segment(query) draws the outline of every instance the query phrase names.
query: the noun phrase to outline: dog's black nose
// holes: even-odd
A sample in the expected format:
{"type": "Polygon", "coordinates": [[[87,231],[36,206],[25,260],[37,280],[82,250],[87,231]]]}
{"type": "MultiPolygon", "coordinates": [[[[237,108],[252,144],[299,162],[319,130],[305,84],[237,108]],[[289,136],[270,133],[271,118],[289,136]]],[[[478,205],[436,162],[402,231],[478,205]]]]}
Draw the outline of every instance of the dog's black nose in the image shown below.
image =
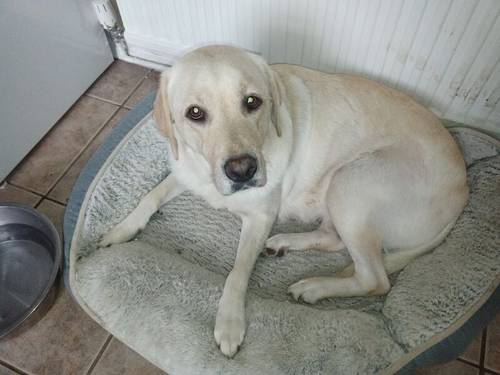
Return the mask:
{"type": "Polygon", "coordinates": [[[250,180],[255,174],[257,170],[257,160],[253,157],[247,154],[228,159],[224,166],[224,170],[227,177],[231,180],[235,182],[246,182],[250,180]]]}

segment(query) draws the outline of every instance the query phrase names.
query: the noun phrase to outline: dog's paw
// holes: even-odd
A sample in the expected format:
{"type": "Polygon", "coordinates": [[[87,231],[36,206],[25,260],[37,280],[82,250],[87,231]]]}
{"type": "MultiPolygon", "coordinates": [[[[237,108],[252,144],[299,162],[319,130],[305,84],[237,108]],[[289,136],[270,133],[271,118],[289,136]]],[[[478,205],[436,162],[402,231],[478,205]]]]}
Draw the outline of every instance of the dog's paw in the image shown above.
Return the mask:
{"type": "Polygon", "coordinates": [[[270,238],[266,241],[264,250],[262,251],[261,255],[269,257],[269,256],[273,256],[282,257],[287,253],[289,249],[289,245],[286,240],[286,236],[282,235],[281,233],[270,238]]]}
{"type": "Polygon", "coordinates": [[[296,301],[302,300],[303,301],[310,304],[314,304],[323,297],[323,287],[322,283],[314,278],[310,278],[308,279],[304,279],[298,282],[291,285],[288,289],[288,291],[296,301]]]}
{"type": "Polygon", "coordinates": [[[221,352],[227,357],[232,358],[238,351],[243,341],[245,334],[245,320],[243,311],[238,312],[234,311],[223,311],[226,309],[219,309],[216,318],[214,333],[215,340],[221,352]]]}
{"type": "Polygon", "coordinates": [[[99,247],[107,247],[113,244],[117,244],[122,243],[129,241],[134,238],[137,233],[143,228],[132,223],[127,219],[117,225],[104,235],[99,243],[99,247]]]}

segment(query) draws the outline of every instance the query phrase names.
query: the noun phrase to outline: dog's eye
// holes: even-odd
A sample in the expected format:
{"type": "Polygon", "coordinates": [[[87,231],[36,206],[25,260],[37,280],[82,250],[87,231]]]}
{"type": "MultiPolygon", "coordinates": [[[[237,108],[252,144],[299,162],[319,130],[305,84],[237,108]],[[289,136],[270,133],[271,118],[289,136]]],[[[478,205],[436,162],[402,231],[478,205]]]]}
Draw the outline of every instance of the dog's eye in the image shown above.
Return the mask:
{"type": "Polygon", "coordinates": [[[186,113],[186,117],[194,121],[203,121],[205,118],[205,113],[200,107],[196,106],[193,106],[189,107],[186,113]]]}
{"type": "Polygon", "coordinates": [[[244,99],[244,103],[243,103],[246,109],[250,112],[251,112],[259,108],[262,103],[262,100],[256,96],[252,95],[248,96],[247,95],[244,99]]]}

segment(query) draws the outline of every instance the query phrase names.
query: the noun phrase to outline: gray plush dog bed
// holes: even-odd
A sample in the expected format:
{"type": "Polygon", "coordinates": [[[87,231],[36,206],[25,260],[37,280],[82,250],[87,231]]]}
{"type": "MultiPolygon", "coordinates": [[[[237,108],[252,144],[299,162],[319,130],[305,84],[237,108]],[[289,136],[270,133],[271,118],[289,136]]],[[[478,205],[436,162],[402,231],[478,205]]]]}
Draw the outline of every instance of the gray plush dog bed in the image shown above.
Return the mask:
{"type": "MultiPolygon", "coordinates": [[[[155,129],[150,113],[153,97],[152,93],[121,123],[89,163],[77,182],[66,212],[65,225],[67,282],[74,297],[87,313],[119,339],[159,367],[172,374],[366,374],[411,371],[415,365],[435,363],[457,354],[498,309],[500,294],[497,289],[500,271],[500,143],[476,131],[460,128],[452,130],[465,155],[471,192],[469,204],[446,240],[431,253],[412,262],[400,273],[391,277],[392,289],[386,297],[347,298],[329,299],[314,305],[297,304],[286,293],[286,288],[295,281],[315,275],[330,275],[349,264],[348,252],[328,253],[316,251],[293,252],[282,258],[259,258],[251,279],[247,299],[247,335],[240,351],[231,361],[220,354],[213,337],[214,319],[225,278],[232,266],[239,235],[239,219],[226,211],[214,210],[199,198],[185,192],[154,215],[144,231],[132,242],[101,249],[96,246],[100,236],[125,217],[137,204],[141,198],[167,175],[166,142],[155,129]]],[[[310,230],[315,224],[286,223],[275,226],[274,232],[310,230]]]]}

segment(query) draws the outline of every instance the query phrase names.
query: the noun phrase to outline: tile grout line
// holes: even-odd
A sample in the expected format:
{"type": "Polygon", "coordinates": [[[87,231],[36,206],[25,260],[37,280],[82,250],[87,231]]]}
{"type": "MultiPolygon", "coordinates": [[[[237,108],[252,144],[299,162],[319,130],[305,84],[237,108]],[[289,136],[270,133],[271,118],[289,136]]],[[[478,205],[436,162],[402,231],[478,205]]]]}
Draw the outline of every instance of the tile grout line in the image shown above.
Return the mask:
{"type": "Polygon", "coordinates": [[[9,181],[5,181],[5,183],[14,187],[18,189],[20,189],[24,191],[38,196],[43,198],[44,196],[44,194],[31,189],[17,184],[9,181]]]}
{"type": "Polygon", "coordinates": [[[100,96],[96,96],[93,94],[85,93],[81,96],[84,96],[97,100],[110,104],[118,106],[121,106],[121,104],[117,102],[104,98],[98,97],[100,96]]]}
{"type": "Polygon", "coordinates": [[[93,371],[102,357],[103,354],[109,346],[110,343],[113,338],[113,334],[109,334],[104,343],[91,363],[86,373],[86,375],[90,375],[93,371]]]}
{"type": "Polygon", "coordinates": [[[38,208],[41,204],[45,198],[43,197],[41,197],[36,203],[33,207],[34,209],[38,209],[38,208]]]}
{"type": "Polygon", "coordinates": [[[111,114],[95,132],[91,137],[84,145],[78,154],[70,160],[70,161],[59,176],[56,179],[49,187],[47,191],[44,195],[45,198],[52,192],[55,187],[62,179],[85,151],[95,139],[104,128],[111,120],[120,109],[118,106],[111,114]]]}
{"type": "Polygon", "coordinates": [[[117,106],[117,107],[110,116],[106,119],[101,127],[94,133],[90,139],[84,146],[82,150],[72,159],[67,167],[63,170],[62,174],[58,177],[54,183],[50,185],[48,190],[45,194],[20,185],[14,184],[10,181],[10,177],[14,174],[15,170],[26,160],[28,159],[39,143],[49,135],[60,121],[59,119],[31,150],[29,152],[9,174],[5,179],[0,182],[4,183],[8,183],[14,186],[44,197],[51,193],[55,186],[64,176],[90,144],[121,108],[130,109],[125,106],[126,101],[133,95],[138,88],[153,70],[149,69],[142,77],[125,98],[121,104],[107,99],[98,97],[92,94],[85,92],[79,98],[65,113],[69,112],[74,106],[84,96],[92,98],[96,100],[117,106]]]}
{"type": "Polygon", "coordinates": [[[140,80],[137,85],[133,88],[129,94],[124,100],[122,104],[119,106],[124,107],[125,107],[126,103],[137,90],[147,78],[149,73],[153,70],[151,68],[140,80]]]}
{"type": "MultiPolygon", "coordinates": [[[[126,103],[133,95],[138,89],[146,80],[150,79],[149,75],[153,72],[154,72],[154,69],[150,69],[146,74],[141,80],[139,83],[132,91],[125,100],[121,106],[123,108],[130,110],[134,108],[137,104],[130,106],[132,105],[127,105],[126,103]]],[[[151,80],[155,81],[152,79],[151,79],[151,80]]]]}
{"type": "Polygon", "coordinates": [[[150,73],[151,73],[152,69],[149,69],[140,79],[136,85],[134,86],[130,92],[124,99],[121,103],[108,99],[100,97],[90,93],[86,93],[82,94],[85,95],[94,99],[99,100],[122,107],[124,107],[125,106],[127,101],[144,81],[145,81],[150,73]]]}
{"type": "Polygon", "coordinates": [[[117,113],[122,107],[119,107],[113,111],[109,118],[104,121],[103,124],[96,132],[92,137],[84,146],[82,150],[72,159],[68,165],[63,171],[59,177],[50,186],[46,193],[42,193],[38,191],[33,190],[29,188],[10,181],[5,181],[3,182],[23,191],[35,195],[39,198],[34,205],[34,208],[37,208],[44,199],[48,200],[58,204],[66,206],[68,202],[63,202],[55,198],[50,197],[49,194],[53,191],[55,187],[62,179],[76,162],[81,155],[87,150],[90,145],[117,113]]]}
{"type": "MultiPolygon", "coordinates": [[[[6,182],[10,183],[10,179],[18,168],[27,160],[32,156],[32,154],[36,149],[40,143],[52,133],[58,124],[83,97],[85,96],[115,105],[120,106],[120,104],[113,102],[109,100],[99,98],[92,95],[87,94],[87,92],[82,93],[76,101],[66,110],[48,130],[37,142],[19,162],[14,168],[1,182],[2,183],[6,182]]],[[[101,74],[94,83],[99,79],[100,79],[103,74],[101,74]]]]}
{"type": "Polygon", "coordinates": [[[33,208],[38,208],[44,199],[60,205],[65,206],[67,205],[67,203],[59,201],[59,200],[53,198],[30,190],[24,187],[8,182],[7,184],[16,188],[23,191],[24,192],[36,195],[37,199],[33,205],[33,208]]]}
{"type": "MultiPolygon", "coordinates": [[[[10,174],[8,178],[4,181],[11,185],[25,190],[40,196],[45,197],[52,191],[56,184],[60,181],[81,155],[82,153],[90,144],[100,132],[109,122],[118,111],[121,108],[117,106],[110,115],[96,131],[91,137],[85,144],[81,151],[74,157],[70,161],[67,166],[63,169],[62,173],[56,178],[55,182],[49,185],[47,192],[43,193],[24,186],[13,183],[10,179],[10,174]]],[[[29,153],[26,157],[27,159],[32,151],[33,152],[36,147],[36,145],[29,153]]],[[[46,134],[40,141],[40,142],[48,136],[50,132],[46,134]]],[[[24,159],[18,164],[21,165],[24,159]]],[[[57,123],[53,126],[55,127],[57,123]]]]}
{"type": "Polygon", "coordinates": [[[485,374],[485,365],[486,347],[487,341],[488,331],[487,327],[483,329],[481,340],[480,359],[479,357],[480,370],[479,374],[481,375],[485,374]]]}
{"type": "Polygon", "coordinates": [[[459,357],[455,359],[455,360],[468,365],[473,367],[477,369],[480,369],[480,367],[478,363],[475,363],[466,359],[459,357]]]}
{"type": "Polygon", "coordinates": [[[64,203],[60,201],[55,199],[48,196],[44,196],[43,199],[44,200],[50,201],[51,202],[55,204],[61,205],[65,207],[67,206],[67,203],[64,203]]]}
{"type": "Polygon", "coordinates": [[[28,373],[27,373],[13,365],[0,359],[0,365],[18,374],[23,375],[28,375],[28,373]]]}
{"type": "MultiPolygon", "coordinates": [[[[19,162],[15,166],[1,182],[2,184],[7,183],[12,184],[11,179],[15,174],[21,165],[26,161],[31,158],[34,152],[44,139],[48,137],[54,130],[59,122],[64,118],[73,107],[81,98],[84,95],[82,94],[77,100],[76,102],[71,105],[71,106],[48,130],[33,146],[19,162]]],[[[42,194],[37,192],[37,196],[42,194]]]]}
{"type": "MultiPolygon", "coordinates": [[[[78,154],[72,159],[68,165],[63,171],[59,177],[50,185],[48,191],[44,195],[45,198],[47,198],[57,185],[64,177],[71,168],[77,161],[81,156],[89,147],[92,143],[113,118],[120,110],[120,109],[125,108],[125,104],[128,99],[133,95],[149,74],[151,70],[149,70],[139,81],[125,98],[122,104],[101,98],[93,96],[89,94],[84,94],[94,99],[111,104],[118,106],[112,113],[104,122],[102,126],[96,131],[78,154]]],[[[52,198],[52,199],[59,203],[60,202],[52,198]]]]}
{"type": "MultiPolygon", "coordinates": [[[[67,202],[63,202],[55,198],[49,196],[58,184],[87,149],[120,110],[121,109],[126,109],[130,111],[131,107],[126,107],[125,104],[130,97],[135,93],[140,86],[148,77],[152,70],[149,70],[138,82],[127,96],[126,96],[121,105],[115,102],[84,93],[82,96],[88,96],[97,100],[117,106],[117,107],[96,131],[78,154],[73,158],[71,160],[61,174],[49,187],[46,193],[42,193],[20,185],[13,183],[7,179],[1,182],[10,185],[23,191],[36,195],[38,199],[33,205],[33,208],[38,209],[41,204],[44,200],[47,200],[66,207],[67,202]]],[[[49,131],[42,139],[46,137],[51,132],[49,131]]],[[[34,150],[35,146],[30,152],[30,153],[34,150]]]]}

